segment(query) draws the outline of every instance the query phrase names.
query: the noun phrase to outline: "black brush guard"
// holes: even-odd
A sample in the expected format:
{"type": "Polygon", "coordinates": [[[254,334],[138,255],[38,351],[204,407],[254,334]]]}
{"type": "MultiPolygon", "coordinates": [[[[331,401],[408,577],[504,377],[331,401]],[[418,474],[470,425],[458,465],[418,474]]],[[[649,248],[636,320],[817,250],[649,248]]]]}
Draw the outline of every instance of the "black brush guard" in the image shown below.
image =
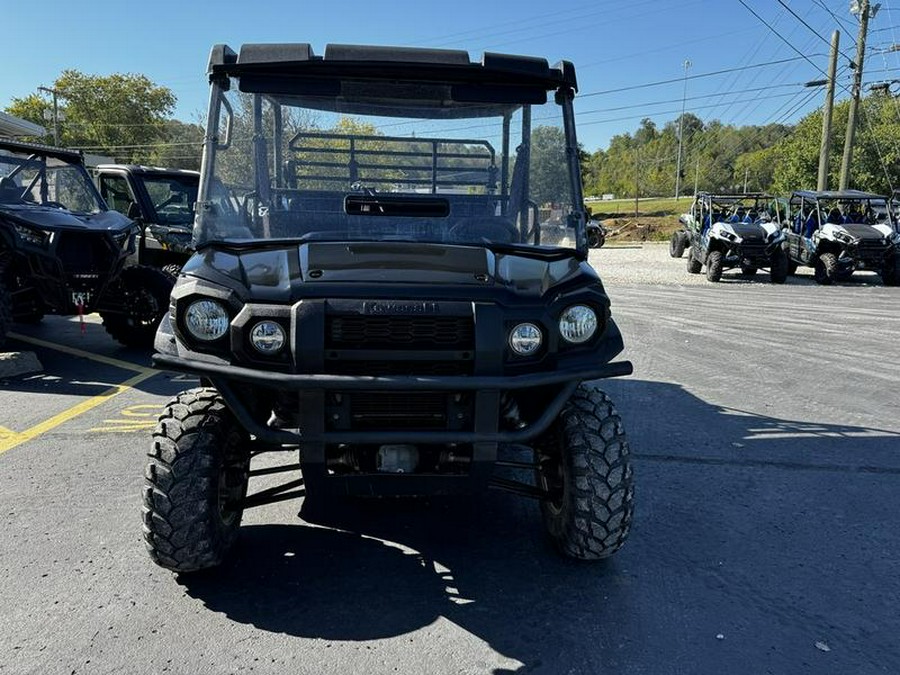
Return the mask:
{"type": "Polygon", "coordinates": [[[565,370],[510,376],[396,376],[384,377],[268,372],[156,354],[153,358],[155,367],[197,375],[211,383],[219,392],[241,425],[260,442],[278,449],[300,447],[301,464],[262,470],[265,474],[292,471],[302,467],[302,478],[249,495],[242,503],[244,508],[315,494],[412,496],[419,495],[471,494],[485,487],[541,499],[549,495],[531,484],[492,475],[495,465],[534,471],[534,464],[499,461],[497,455],[499,445],[525,444],[546,432],[582,381],[630,375],[634,368],[628,360],[574,370],[565,370]],[[472,431],[434,429],[394,430],[326,430],[324,416],[326,392],[345,392],[461,392],[473,392],[475,416],[472,431]],[[328,474],[325,445],[446,444],[452,443],[472,445],[472,455],[468,474],[328,474]],[[273,428],[256,420],[236,392],[233,383],[244,383],[268,388],[299,392],[300,427],[295,429],[273,428]],[[499,429],[502,391],[559,385],[559,390],[539,416],[520,428],[509,430],[499,429]]]}

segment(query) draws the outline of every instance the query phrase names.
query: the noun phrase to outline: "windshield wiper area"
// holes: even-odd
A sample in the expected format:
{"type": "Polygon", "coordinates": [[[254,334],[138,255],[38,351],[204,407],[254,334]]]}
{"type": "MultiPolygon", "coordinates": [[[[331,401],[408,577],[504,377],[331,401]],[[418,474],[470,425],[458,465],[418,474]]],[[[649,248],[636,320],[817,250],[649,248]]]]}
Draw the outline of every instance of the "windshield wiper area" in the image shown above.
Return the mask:
{"type": "Polygon", "coordinates": [[[367,194],[365,195],[346,195],[344,202],[344,210],[348,215],[369,216],[419,217],[448,217],[450,210],[447,198],[429,197],[416,197],[408,196],[367,194]]]}

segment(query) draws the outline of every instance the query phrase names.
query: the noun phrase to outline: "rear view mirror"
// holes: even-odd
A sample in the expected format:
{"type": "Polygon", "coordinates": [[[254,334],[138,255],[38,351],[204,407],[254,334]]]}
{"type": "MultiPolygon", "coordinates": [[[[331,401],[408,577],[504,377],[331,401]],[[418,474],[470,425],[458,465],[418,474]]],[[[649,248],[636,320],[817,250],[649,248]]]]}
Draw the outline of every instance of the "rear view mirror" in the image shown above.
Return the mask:
{"type": "Polygon", "coordinates": [[[141,213],[140,208],[138,204],[134,202],[130,202],[126,213],[127,217],[133,220],[137,220],[141,218],[141,213]]]}

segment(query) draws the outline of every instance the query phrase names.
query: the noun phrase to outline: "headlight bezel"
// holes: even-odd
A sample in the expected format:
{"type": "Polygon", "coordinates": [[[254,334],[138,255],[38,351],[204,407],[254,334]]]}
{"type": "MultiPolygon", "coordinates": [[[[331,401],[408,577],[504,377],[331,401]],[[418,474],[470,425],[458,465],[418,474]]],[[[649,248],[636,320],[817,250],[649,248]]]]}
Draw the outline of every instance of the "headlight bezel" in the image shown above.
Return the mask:
{"type": "Polygon", "coordinates": [[[849,233],[843,230],[839,229],[835,229],[833,233],[834,238],[839,242],[843,244],[851,245],[859,241],[849,233]]]}
{"type": "Polygon", "coordinates": [[[257,354],[268,358],[277,357],[283,353],[285,347],[288,343],[288,337],[284,327],[280,322],[269,318],[259,318],[249,330],[247,334],[247,339],[250,345],[255,349],[257,354]],[[261,337],[262,340],[273,337],[276,333],[280,340],[274,349],[266,349],[260,346],[256,339],[257,330],[264,326],[274,327],[276,329],[275,333],[270,335],[261,337]]]}
{"type": "Polygon", "coordinates": [[[601,320],[599,315],[597,309],[586,303],[574,303],[565,307],[559,315],[557,323],[558,332],[563,345],[576,346],[582,346],[591,342],[594,337],[598,334],[598,330],[601,326],[601,320]],[[567,315],[576,310],[587,310],[589,313],[587,320],[590,330],[583,335],[573,334],[564,327],[564,323],[572,323],[566,321],[567,315]]]}
{"type": "Polygon", "coordinates": [[[48,249],[52,241],[54,232],[50,231],[28,224],[13,221],[12,225],[17,237],[26,244],[35,247],[43,249],[48,249]]]}
{"type": "Polygon", "coordinates": [[[525,358],[533,357],[539,354],[544,344],[544,332],[538,323],[533,321],[522,321],[515,324],[509,331],[507,338],[507,344],[515,357],[525,358]],[[520,340],[531,340],[532,348],[520,350],[516,346],[516,334],[520,329],[524,332],[529,332],[532,334],[527,336],[519,335],[520,340]]]}
{"type": "Polygon", "coordinates": [[[207,347],[222,342],[228,336],[233,316],[228,310],[227,305],[220,300],[207,296],[194,296],[185,303],[184,308],[180,313],[180,323],[185,335],[193,342],[207,347]],[[212,307],[218,308],[221,312],[224,323],[220,332],[213,337],[204,336],[192,329],[189,315],[192,308],[202,303],[208,303],[212,307]]]}

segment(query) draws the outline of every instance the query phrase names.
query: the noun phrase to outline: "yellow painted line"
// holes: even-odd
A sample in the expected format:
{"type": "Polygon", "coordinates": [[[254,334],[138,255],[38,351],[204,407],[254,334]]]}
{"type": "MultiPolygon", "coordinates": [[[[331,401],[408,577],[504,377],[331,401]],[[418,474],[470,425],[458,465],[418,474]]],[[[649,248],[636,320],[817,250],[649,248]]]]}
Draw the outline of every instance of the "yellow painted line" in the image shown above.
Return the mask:
{"type": "Polygon", "coordinates": [[[136,370],[140,368],[142,372],[119,384],[114,385],[103,393],[85,400],[78,404],[22,432],[10,432],[6,429],[7,434],[0,434],[0,454],[1,454],[87,412],[101,405],[116,396],[127,391],[141,382],[159,374],[159,372],[147,368],[131,365],[129,367],[136,370]]]}
{"type": "Polygon", "coordinates": [[[158,418],[165,408],[157,404],[135,404],[120,411],[121,417],[112,419],[103,419],[103,426],[89,428],[87,432],[107,432],[111,433],[149,430],[156,426],[158,418]]]}
{"type": "Polygon", "coordinates": [[[141,426],[132,426],[112,428],[101,427],[88,429],[88,432],[97,433],[122,433],[143,432],[145,433],[151,430],[155,427],[155,422],[154,424],[141,426]]]}
{"type": "Polygon", "coordinates": [[[155,420],[163,411],[165,407],[157,404],[136,404],[122,410],[121,413],[124,417],[132,418],[136,417],[153,418],[155,420]]]}
{"type": "Polygon", "coordinates": [[[7,337],[37,346],[51,349],[72,355],[102,363],[122,369],[130,370],[141,373],[156,373],[160,372],[147,367],[130,362],[102,355],[96,354],[80,349],[28,336],[14,332],[9,332],[7,337]]]}
{"type": "Polygon", "coordinates": [[[17,437],[19,433],[10,429],[0,426],[0,444],[10,439],[17,437]]]}
{"type": "Polygon", "coordinates": [[[118,428],[131,428],[144,427],[149,428],[155,426],[156,422],[155,420],[142,422],[130,422],[123,420],[103,420],[103,424],[107,426],[91,428],[89,431],[104,431],[106,430],[113,431],[118,428]]]}

